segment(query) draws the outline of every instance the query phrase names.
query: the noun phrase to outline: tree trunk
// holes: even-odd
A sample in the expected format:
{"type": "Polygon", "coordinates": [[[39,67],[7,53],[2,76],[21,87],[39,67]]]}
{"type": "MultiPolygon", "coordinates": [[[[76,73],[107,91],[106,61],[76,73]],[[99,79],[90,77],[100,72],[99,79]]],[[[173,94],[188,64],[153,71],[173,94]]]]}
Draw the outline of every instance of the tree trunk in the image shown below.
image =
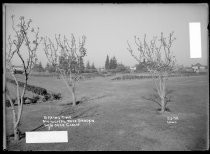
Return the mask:
{"type": "MultiPolygon", "coordinates": [[[[18,127],[17,126],[16,127],[14,127],[14,140],[17,141],[20,139],[20,135],[18,130],[18,127]]],[[[14,125],[15,126],[15,125],[14,125]]]]}
{"type": "Polygon", "coordinates": [[[75,84],[73,84],[72,87],[72,94],[73,106],[77,105],[76,104],[76,100],[75,89],[75,84]]]}
{"type": "Polygon", "coordinates": [[[161,113],[165,112],[165,97],[161,97],[161,113]]]}
{"type": "Polygon", "coordinates": [[[19,124],[21,120],[23,108],[24,98],[26,88],[27,84],[27,79],[26,79],[22,94],[20,100],[21,100],[19,106],[18,104],[17,118],[14,130],[15,133],[15,130],[17,134],[18,132],[18,136],[19,136],[19,132],[16,131],[18,131],[19,124]]]}
{"type": "Polygon", "coordinates": [[[13,130],[14,136],[14,140],[17,141],[19,140],[19,136],[18,129],[16,123],[16,115],[14,106],[12,106],[13,120],[13,130]]]}
{"type": "Polygon", "coordinates": [[[8,92],[7,95],[8,99],[9,99],[12,110],[13,122],[13,127],[14,139],[15,141],[19,140],[19,134],[18,129],[16,123],[16,118],[17,120],[16,115],[15,108],[11,98],[8,91],[6,92],[8,92]]]}
{"type": "Polygon", "coordinates": [[[165,81],[163,76],[160,76],[160,91],[161,105],[161,113],[165,112],[165,81]]]}

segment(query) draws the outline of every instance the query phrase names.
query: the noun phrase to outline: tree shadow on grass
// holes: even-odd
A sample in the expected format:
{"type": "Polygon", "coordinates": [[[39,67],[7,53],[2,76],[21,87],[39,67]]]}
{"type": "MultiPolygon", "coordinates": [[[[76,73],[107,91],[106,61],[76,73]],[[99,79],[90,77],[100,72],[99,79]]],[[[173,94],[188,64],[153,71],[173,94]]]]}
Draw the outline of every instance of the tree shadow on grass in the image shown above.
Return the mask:
{"type": "MultiPolygon", "coordinates": [[[[25,138],[25,132],[23,132],[19,131],[19,139],[22,140],[20,139],[25,138]]],[[[7,141],[9,141],[13,140],[14,136],[14,134],[11,134],[7,136],[7,141]]]]}
{"type": "MultiPolygon", "coordinates": [[[[79,106],[69,106],[64,108],[57,116],[62,116],[69,115],[67,116],[71,115],[72,119],[80,118],[89,117],[93,116],[97,114],[97,109],[99,106],[100,105],[88,106],[82,103],[87,102],[93,100],[100,99],[105,97],[108,95],[104,95],[102,96],[101,96],[93,98],[82,97],[82,98],[78,103],[77,105],[80,104],[79,106]]],[[[31,131],[35,131],[40,130],[44,128],[44,124],[43,124],[39,126],[31,130],[31,131]]],[[[70,105],[68,104],[70,103],[66,104],[64,105],[70,105]]]]}
{"type": "MultiPolygon", "coordinates": [[[[87,102],[94,100],[102,99],[103,98],[108,96],[110,95],[101,95],[103,96],[92,97],[94,98],[89,98],[85,96],[80,99],[81,100],[76,101],[76,105],[79,105],[84,103],[87,102]]],[[[61,104],[61,106],[72,105],[73,104],[72,100],[71,102],[65,104],[61,104]]]]}
{"type": "MultiPolygon", "coordinates": [[[[157,111],[161,111],[161,99],[159,95],[158,94],[156,89],[152,89],[155,91],[153,94],[149,94],[149,96],[143,96],[141,97],[145,100],[148,100],[154,103],[158,104],[159,108],[156,109],[157,111]]],[[[172,90],[166,89],[165,104],[167,113],[168,112],[172,112],[170,111],[172,110],[167,107],[168,103],[174,102],[173,101],[173,97],[172,93],[176,90],[172,90]]]]}
{"type": "MultiPolygon", "coordinates": [[[[76,103],[77,106],[70,106],[66,107],[57,115],[55,116],[60,116],[71,115],[72,119],[80,118],[91,117],[95,115],[97,115],[97,107],[98,109],[99,105],[94,105],[88,106],[84,103],[94,100],[101,99],[110,95],[101,95],[103,96],[92,97],[94,98],[83,97],[78,101],[76,103]]],[[[29,131],[34,131],[43,130],[45,128],[44,124],[42,124],[37,127],[29,131]]],[[[20,139],[22,139],[26,137],[25,133],[20,132],[20,139]]],[[[63,105],[70,105],[73,103],[71,102],[63,105]]],[[[12,134],[8,136],[13,138],[14,134],[12,134]]]]}

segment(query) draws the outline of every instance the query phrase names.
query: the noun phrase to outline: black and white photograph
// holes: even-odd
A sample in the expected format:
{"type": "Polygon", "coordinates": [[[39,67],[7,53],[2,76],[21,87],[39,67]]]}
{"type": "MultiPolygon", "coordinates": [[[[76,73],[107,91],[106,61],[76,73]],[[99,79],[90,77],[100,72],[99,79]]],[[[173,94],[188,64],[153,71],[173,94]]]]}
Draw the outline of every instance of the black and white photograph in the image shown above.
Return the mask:
{"type": "Polygon", "coordinates": [[[3,114],[3,150],[8,151],[205,151],[209,150],[209,40],[208,29],[209,7],[207,3],[91,3],[2,3],[3,31],[2,39],[3,45],[2,53],[3,69],[3,94],[2,108],[3,114]]]}

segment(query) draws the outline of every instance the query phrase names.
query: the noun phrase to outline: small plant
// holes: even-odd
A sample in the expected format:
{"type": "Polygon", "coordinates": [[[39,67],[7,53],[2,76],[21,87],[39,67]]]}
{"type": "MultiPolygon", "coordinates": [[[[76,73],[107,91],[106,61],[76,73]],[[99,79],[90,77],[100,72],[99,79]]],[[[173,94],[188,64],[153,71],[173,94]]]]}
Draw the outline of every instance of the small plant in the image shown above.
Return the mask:
{"type": "Polygon", "coordinates": [[[36,103],[37,103],[37,102],[40,98],[40,96],[39,95],[33,96],[31,104],[32,102],[33,104],[36,103]]]}
{"type": "Polygon", "coordinates": [[[56,95],[56,93],[52,93],[52,95],[53,99],[58,100],[60,100],[62,98],[61,93],[57,93],[56,95]]]}
{"type": "Polygon", "coordinates": [[[44,97],[43,102],[47,101],[51,99],[51,95],[49,94],[48,94],[44,95],[44,97]]]}

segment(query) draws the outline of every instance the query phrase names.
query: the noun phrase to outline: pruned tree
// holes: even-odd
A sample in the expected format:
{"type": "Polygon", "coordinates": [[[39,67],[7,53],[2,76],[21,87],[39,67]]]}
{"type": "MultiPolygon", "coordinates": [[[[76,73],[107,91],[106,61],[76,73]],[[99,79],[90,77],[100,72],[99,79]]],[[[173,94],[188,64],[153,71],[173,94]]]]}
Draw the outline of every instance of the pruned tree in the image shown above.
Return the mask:
{"type": "Polygon", "coordinates": [[[143,41],[138,37],[134,36],[135,45],[137,48],[138,55],[135,54],[134,51],[129,43],[128,41],[128,50],[131,54],[137,61],[137,62],[141,63],[145,60],[145,64],[148,71],[152,74],[157,91],[161,101],[160,103],[161,105],[161,112],[164,112],[166,108],[166,81],[168,77],[169,74],[172,73],[175,66],[175,57],[172,52],[171,49],[175,39],[174,35],[173,37],[174,32],[171,32],[168,37],[164,37],[163,33],[161,33],[159,40],[158,37],[153,37],[153,38],[149,43],[146,39],[146,35],[145,33],[143,41]]]}
{"type": "Polygon", "coordinates": [[[77,46],[76,41],[76,40],[73,34],[72,33],[71,38],[70,42],[66,37],[65,34],[62,39],[60,33],[57,37],[55,34],[55,42],[54,42],[49,38],[44,38],[44,50],[48,60],[56,69],[59,73],[60,74],[63,81],[67,87],[70,92],[72,93],[73,105],[76,105],[76,93],[75,95],[76,89],[76,82],[80,80],[82,78],[81,73],[81,68],[80,64],[81,64],[80,60],[86,55],[86,50],[85,45],[86,37],[82,35],[82,40],[79,40],[79,44],[77,46]],[[58,67],[63,65],[59,65],[59,57],[60,55],[63,59],[62,61],[65,67],[58,67]]]}
{"type": "Polygon", "coordinates": [[[27,22],[23,16],[20,17],[17,25],[15,25],[14,19],[14,15],[12,15],[12,29],[15,33],[13,37],[12,38],[9,34],[8,41],[8,49],[6,53],[6,65],[7,69],[15,81],[16,85],[16,97],[17,107],[16,109],[12,101],[11,95],[9,91],[8,87],[6,87],[6,95],[9,100],[12,110],[13,118],[14,140],[19,140],[19,127],[21,119],[23,109],[24,97],[29,77],[34,64],[35,64],[37,60],[36,53],[39,43],[40,44],[41,40],[39,37],[39,29],[38,27],[36,31],[31,25],[32,20],[30,18],[27,22]],[[24,70],[24,86],[21,94],[21,91],[20,93],[19,84],[16,75],[15,76],[14,66],[12,62],[14,55],[17,55],[21,62],[24,70]],[[22,49],[23,46],[27,47],[25,48],[27,49],[22,49]]]}

